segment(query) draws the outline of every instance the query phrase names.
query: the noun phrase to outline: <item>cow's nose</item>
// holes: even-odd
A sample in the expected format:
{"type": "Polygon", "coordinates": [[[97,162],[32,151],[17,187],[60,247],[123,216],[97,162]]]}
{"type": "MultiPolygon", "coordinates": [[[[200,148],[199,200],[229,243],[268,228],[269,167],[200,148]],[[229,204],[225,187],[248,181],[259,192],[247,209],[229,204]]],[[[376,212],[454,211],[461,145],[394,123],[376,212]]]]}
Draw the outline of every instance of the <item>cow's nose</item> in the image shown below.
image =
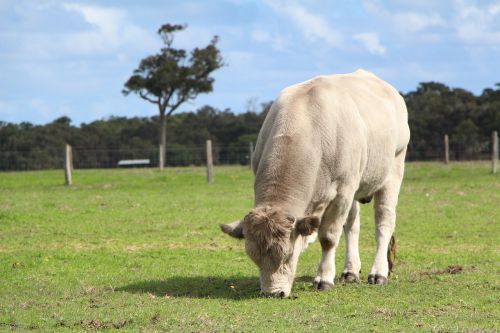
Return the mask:
{"type": "Polygon", "coordinates": [[[279,291],[277,292],[267,293],[269,292],[263,292],[264,295],[271,297],[277,297],[282,298],[286,297],[286,293],[283,291],[279,291]]]}

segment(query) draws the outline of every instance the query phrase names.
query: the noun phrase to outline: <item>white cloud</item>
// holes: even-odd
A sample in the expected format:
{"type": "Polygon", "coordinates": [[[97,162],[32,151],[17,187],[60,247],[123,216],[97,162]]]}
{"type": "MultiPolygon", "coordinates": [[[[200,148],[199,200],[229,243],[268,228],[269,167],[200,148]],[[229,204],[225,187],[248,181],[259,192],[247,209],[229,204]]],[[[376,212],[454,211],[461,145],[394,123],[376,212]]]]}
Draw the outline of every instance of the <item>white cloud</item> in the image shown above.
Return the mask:
{"type": "Polygon", "coordinates": [[[253,40],[257,41],[258,42],[267,42],[271,40],[271,35],[267,31],[261,30],[253,30],[251,34],[253,40]]]}
{"type": "Polygon", "coordinates": [[[392,25],[394,31],[402,34],[415,33],[420,33],[431,28],[442,27],[446,26],[445,20],[437,13],[427,10],[427,12],[412,11],[390,10],[383,7],[376,2],[370,0],[364,1],[364,6],[367,12],[375,16],[392,25]]]}
{"type": "Polygon", "coordinates": [[[21,58],[25,63],[65,59],[69,56],[78,58],[97,55],[110,55],[120,61],[124,60],[122,55],[119,60],[117,54],[140,54],[157,51],[161,41],[155,33],[146,31],[133,23],[128,17],[127,11],[121,9],[95,6],[90,6],[72,3],[54,4],[47,2],[22,2],[16,10],[17,19],[20,23],[21,29],[0,32],[0,41],[7,45],[0,56],[11,61],[19,62],[21,58]],[[71,26],[68,21],[83,22],[88,25],[78,29],[73,28],[57,31],[53,31],[46,27],[51,25],[45,22],[51,15],[56,17],[64,15],[65,25],[71,26]]]}
{"type": "Polygon", "coordinates": [[[446,31],[453,34],[462,42],[469,44],[488,44],[494,46],[500,43],[500,2],[498,1],[491,3],[475,1],[453,0],[446,7],[447,11],[436,12],[432,9],[433,5],[416,5],[405,0],[399,0],[399,2],[405,2],[410,8],[410,10],[392,9],[385,7],[379,2],[372,0],[364,0],[364,7],[367,12],[392,26],[392,30],[402,36],[406,39],[415,38],[428,42],[438,42],[439,40],[447,37],[441,32],[446,31]]]}
{"type": "Polygon", "coordinates": [[[480,7],[460,1],[456,2],[457,11],[457,15],[455,19],[455,26],[457,37],[466,43],[475,44],[495,44],[500,43],[500,28],[498,24],[498,14],[500,14],[500,3],[495,4],[488,7],[480,7]]]}
{"type": "Polygon", "coordinates": [[[242,51],[230,51],[226,53],[227,58],[226,58],[229,65],[229,66],[242,69],[248,69],[252,67],[253,65],[255,57],[253,53],[242,51]]]}
{"type": "Polygon", "coordinates": [[[435,9],[440,7],[440,5],[446,5],[446,1],[426,0],[421,0],[417,1],[413,0],[392,0],[391,3],[392,7],[398,6],[416,8],[428,10],[431,9],[435,9]]]}
{"type": "Polygon", "coordinates": [[[326,42],[331,47],[341,48],[343,40],[342,35],[331,27],[329,23],[321,16],[313,13],[301,6],[296,4],[285,4],[267,1],[267,2],[276,12],[286,15],[309,41],[316,41],[318,40],[326,42]]]}
{"type": "Polygon", "coordinates": [[[363,44],[368,51],[373,54],[383,55],[386,51],[385,47],[380,44],[378,33],[368,32],[366,33],[361,33],[353,35],[353,39],[358,41],[363,44]]]}
{"type": "Polygon", "coordinates": [[[422,14],[414,12],[398,12],[393,15],[393,23],[398,31],[406,31],[415,33],[427,29],[431,27],[440,27],[445,26],[445,22],[438,13],[434,13],[426,14],[422,14]]]}
{"type": "Polygon", "coordinates": [[[113,52],[118,49],[126,45],[141,45],[148,49],[157,44],[152,34],[147,32],[130,22],[128,20],[126,11],[120,9],[71,3],[65,3],[61,5],[66,11],[75,12],[81,15],[86,22],[93,27],[88,30],[68,33],[64,39],[64,45],[66,49],[78,53],[88,54],[113,52]]]}
{"type": "Polygon", "coordinates": [[[259,43],[266,43],[270,45],[274,50],[279,51],[285,51],[288,44],[288,40],[287,42],[286,38],[279,34],[273,34],[268,32],[264,30],[255,30],[251,32],[251,36],[253,40],[259,43]]]}
{"type": "Polygon", "coordinates": [[[489,14],[493,16],[494,16],[500,13],[500,3],[496,3],[496,4],[491,5],[488,9],[489,14]]]}
{"type": "Polygon", "coordinates": [[[34,98],[32,99],[5,101],[0,101],[0,121],[9,121],[16,122],[20,118],[31,123],[34,120],[45,122],[51,121],[57,117],[54,113],[54,111],[45,100],[38,98],[34,98]]]}
{"type": "Polygon", "coordinates": [[[93,25],[98,28],[98,30],[107,35],[115,35],[119,29],[119,25],[124,21],[126,14],[124,10],[112,8],[107,8],[95,6],[90,6],[78,4],[70,3],[65,3],[61,5],[65,10],[70,11],[75,11],[81,14],[87,22],[93,25]]]}

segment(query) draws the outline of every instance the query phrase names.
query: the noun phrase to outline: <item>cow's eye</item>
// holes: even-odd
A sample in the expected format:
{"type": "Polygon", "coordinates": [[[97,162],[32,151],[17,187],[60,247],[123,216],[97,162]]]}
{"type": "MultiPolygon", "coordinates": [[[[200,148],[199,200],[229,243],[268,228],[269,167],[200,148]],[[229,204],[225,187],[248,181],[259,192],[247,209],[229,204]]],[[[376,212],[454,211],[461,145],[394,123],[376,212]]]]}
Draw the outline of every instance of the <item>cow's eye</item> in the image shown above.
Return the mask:
{"type": "Polygon", "coordinates": [[[246,252],[251,259],[258,265],[259,264],[261,255],[260,252],[259,248],[255,246],[256,245],[251,242],[247,242],[246,246],[245,247],[246,252]]]}

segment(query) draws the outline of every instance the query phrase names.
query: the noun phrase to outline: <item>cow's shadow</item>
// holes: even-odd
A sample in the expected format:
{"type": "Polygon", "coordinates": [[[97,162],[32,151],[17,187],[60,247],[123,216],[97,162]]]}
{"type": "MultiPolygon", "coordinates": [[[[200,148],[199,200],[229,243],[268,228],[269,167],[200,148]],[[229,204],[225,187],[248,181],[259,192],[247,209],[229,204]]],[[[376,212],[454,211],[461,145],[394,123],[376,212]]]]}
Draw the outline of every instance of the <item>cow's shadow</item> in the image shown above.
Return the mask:
{"type": "Polygon", "coordinates": [[[194,276],[190,277],[182,276],[175,276],[162,280],[147,280],[137,282],[121,287],[114,289],[117,291],[123,291],[131,293],[145,293],[159,297],[167,298],[174,297],[199,298],[215,298],[238,299],[245,299],[259,297],[259,277],[247,277],[237,276],[229,277],[207,276],[194,276]]]}
{"type": "MultiPolygon", "coordinates": [[[[163,280],[147,280],[137,282],[117,288],[114,290],[140,294],[149,294],[155,297],[162,298],[180,297],[191,298],[214,298],[237,299],[245,299],[263,297],[260,293],[259,278],[256,276],[249,277],[241,276],[223,277],[215,276],[194,276],[190,277],[182,276],[176,276],[163,280]]],[[[295,281],[311,281],[311,277],[299,277],[295,281]]]]}

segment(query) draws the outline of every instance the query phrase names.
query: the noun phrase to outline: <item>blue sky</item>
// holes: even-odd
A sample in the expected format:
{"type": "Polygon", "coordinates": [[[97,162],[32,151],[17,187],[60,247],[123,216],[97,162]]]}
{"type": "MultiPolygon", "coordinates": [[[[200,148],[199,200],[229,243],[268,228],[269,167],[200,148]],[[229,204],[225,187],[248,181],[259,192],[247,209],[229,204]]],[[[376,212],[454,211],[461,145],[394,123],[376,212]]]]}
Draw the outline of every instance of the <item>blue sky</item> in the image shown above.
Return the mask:
{"type": "Polygon", "coordinates": [[[227,65],[214,74],[216,81],[213,93],[199,96],[194,102],[184,105],[179,111],[195,110],[205,104],[239,112],[273,99],[282,88],[320,74],[343,73],[362,68],[372,71],[404,93],[415,89],[419,82],[435,80],[454,87],[462,87],[477,94],[500,81],[500,1],[369,0],[363,1],[274,1],[270,0],[140,1],[100,1],[0,0],[0,121],[46,123],[64,115],[69,116],[76,125],[111,116],[151,116],[157,112],[154,106],[133,95],[125,97],[120,93],[124,83],[142,58],[158,51],[162,43],[155,31],[163,23],[187,23],[189,28],[175,37],[174,46],[191,49],[196,46],[205,46],[215,34],[220,37],[219,45],[227,65]]]}

